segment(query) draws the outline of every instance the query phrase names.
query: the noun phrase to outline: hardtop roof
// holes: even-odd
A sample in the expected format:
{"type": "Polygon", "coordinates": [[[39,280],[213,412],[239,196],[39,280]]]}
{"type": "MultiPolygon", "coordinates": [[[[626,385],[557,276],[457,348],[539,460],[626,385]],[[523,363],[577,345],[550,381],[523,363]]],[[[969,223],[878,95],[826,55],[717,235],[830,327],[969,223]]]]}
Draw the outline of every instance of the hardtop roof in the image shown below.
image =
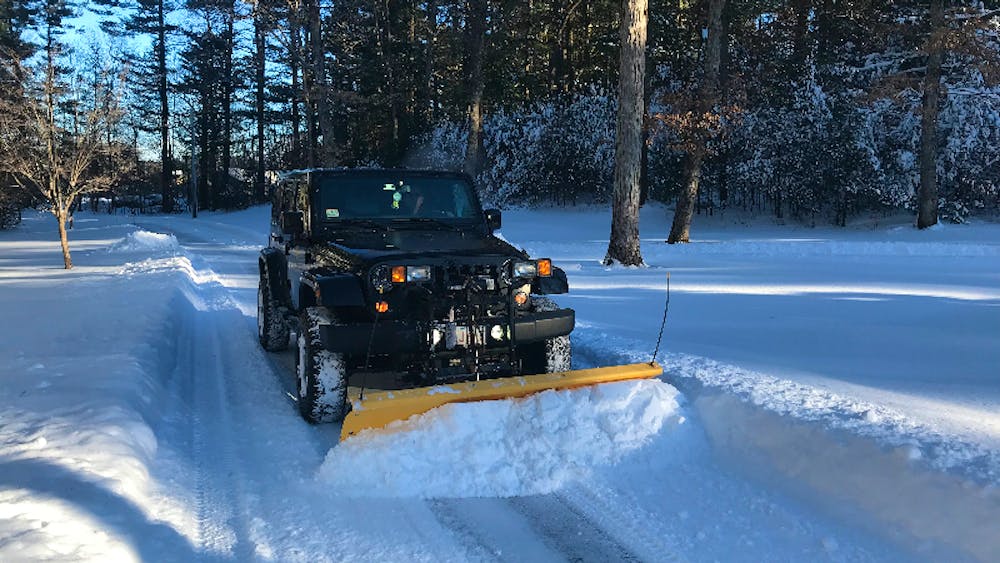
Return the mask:
{"type": "Polygon", "coordinates": [[[397,174],[413,176],[450,178],[462,178],[472,183],[471,177],[462,172],[430,169],[388,168],[345,168],[319,168],[296,170],[282,172],[279,176],[281,180],[287,180],[304,177],[314,176],[372,176],[390,174],[397,174]]]}

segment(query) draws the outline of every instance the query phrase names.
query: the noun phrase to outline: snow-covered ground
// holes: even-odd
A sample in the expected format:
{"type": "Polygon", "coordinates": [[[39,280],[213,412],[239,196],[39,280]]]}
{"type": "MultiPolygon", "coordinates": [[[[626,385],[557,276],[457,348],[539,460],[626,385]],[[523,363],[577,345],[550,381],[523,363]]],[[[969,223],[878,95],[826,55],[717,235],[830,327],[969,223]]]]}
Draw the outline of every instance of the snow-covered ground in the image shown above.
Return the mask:
{"type": "Polygon", "coordinates": [[[946,226],[924,234],[902,227],[819,229],[757,225],[751,229],[730,218],[698,218],[693,245],[669,247],[661,242],[669,216],[652,206],[642,214],[646,268],[603,267],[609,218],[605,210],[506,212],[503,236],[567,269],[573,291],[559,301],[578,310],[574,362],[580,367],[650,359],[662,313],[667,272],[671,274],[670,310],[660,359],[667,371],[661,380],[542,395],[518,402],[453,405],[413,422],[411,432],[338,444],[336,427],[309,427],[296,414],[289,354],[266,355],[255,342],[256,254],[266,234],[266,209],[189,218],[79,215],[71,235],[76,269],[63,272],[52,217],[34,214],[16,231],[0,233],[0,560],[482,560],[999,560],[1000,552],[1000,225],[946,226]]]}

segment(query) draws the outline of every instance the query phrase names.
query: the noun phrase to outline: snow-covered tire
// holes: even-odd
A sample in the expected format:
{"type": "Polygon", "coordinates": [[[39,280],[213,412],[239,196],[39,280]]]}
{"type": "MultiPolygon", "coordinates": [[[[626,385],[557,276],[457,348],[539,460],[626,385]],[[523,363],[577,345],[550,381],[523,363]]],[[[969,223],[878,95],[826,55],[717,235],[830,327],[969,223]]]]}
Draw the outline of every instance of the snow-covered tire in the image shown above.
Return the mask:
{"type": "MultiPolygon", "coordinates": [[[[525,374],[554,373],[567,371],[571,370],[571,343],[569,334],[548,339],[543,342],[533,343],[525,346],[522,355],[522,363],[525,374]]],[[[545,297],[533,297],[534,310],[540,312],[553,311],[560,308],[554,301],[545,297]]]]}
{"type": "Polygon", "coordinates": [[[320,335],[320,326],[334,324],[335,320],[325,309],[318,307],[311,307],[302,312],[296,359],[298,402],[300,413],[305,420],[315,424],[341,421],[346,415],[348,406],[346,400],[348,374],[343,354],[331,352],[323,349],[320,335]]]}
{"type": "Polygon", "coordinates": [[[267,271],[261,273],[259,280],[257,308],[257,323],[259,343],[266,351],[280,351],[288,348],[290,330],[282,315],[278,304],[271,294],[267,271]]]}

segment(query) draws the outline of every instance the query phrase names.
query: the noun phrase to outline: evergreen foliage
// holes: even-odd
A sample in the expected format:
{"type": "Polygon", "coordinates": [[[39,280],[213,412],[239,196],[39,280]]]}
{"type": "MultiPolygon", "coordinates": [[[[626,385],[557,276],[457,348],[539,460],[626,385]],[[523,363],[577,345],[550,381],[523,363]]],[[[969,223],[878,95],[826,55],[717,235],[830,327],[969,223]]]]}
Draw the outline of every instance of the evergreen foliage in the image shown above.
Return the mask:
{"type": "MultiPolygon", "coordinates": [[[[127,125],[113,134],[137,154],[133,185],[159,193],[168,174],[169,196],[194,204],[187,187],[195,184],[201,208],[237,208],[263,199],[266,171],[320,166],[413,165],[463,169],[470,101],[475,90],[470,7],[485,5],[487,17],[483,44],[482,147],[478,178],[487,200],[504,205],[611,202],[621,1],[409,0],[91,0],[87,5],[112,24],[129,78],[127,125]]],[[[646,84],[647,115],[644,198],[673,204],[680,193],[694,126],[714,128],[706,143],[695,210],[701,214],[734,207],[791,221],[843,224],[858,216],[916,210],[921,174],[921,125],[928,53],[941,52],[940,100],[932,153],[941,218],[956,221],[1000,210],[1000,1],[946,1],[942,25],[930,26],[930,1],[881,2],[858,0],[729,1],[723,10],[718,98],[706,116],[692,110],[703,76],[708,0],[677,2],[650,0],[646,84]]],[[[30,38],[39,44],[46,24],[42,9],[64,4],[37,0],[9,0],[0,4],[0,51],[6,56],[31,57],[30,38]]],[[[64,52],[57,67],[68,73],[64,52]]]]}

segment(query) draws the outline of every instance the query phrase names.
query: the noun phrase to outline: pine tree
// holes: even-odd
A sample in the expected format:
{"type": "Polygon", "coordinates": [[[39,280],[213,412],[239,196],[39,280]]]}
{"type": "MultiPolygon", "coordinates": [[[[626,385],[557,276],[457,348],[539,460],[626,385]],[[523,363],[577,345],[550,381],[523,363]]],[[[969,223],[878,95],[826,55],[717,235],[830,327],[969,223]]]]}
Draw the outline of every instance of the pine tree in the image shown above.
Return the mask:
{"type": "Polygon", "coordinates": [[[122,12],[126,14],[119,26],[106,25],[117,35],[141,35],[151,37],[153,50],[151,59],[132,57],[130,62],[138,70],[133,74],[137,79],[139,98],[143,105],[142,112],[150,116],[150,123],[155,123],[155,127],[143,126],[144,131],[158,134],[161,169],[159,181],[163,212],[171,213],[174,207],[173,178],[173,156],[171,150],[171,113],[170,100],[172,85],[170,79],[170,70],[167,65],[170,38],[177,32],[176,27],[168,22],[168,16],[178,8],[174,0],[97,0],[97,4],[106,7],[105,15],[115,15],[122,12]]]}

